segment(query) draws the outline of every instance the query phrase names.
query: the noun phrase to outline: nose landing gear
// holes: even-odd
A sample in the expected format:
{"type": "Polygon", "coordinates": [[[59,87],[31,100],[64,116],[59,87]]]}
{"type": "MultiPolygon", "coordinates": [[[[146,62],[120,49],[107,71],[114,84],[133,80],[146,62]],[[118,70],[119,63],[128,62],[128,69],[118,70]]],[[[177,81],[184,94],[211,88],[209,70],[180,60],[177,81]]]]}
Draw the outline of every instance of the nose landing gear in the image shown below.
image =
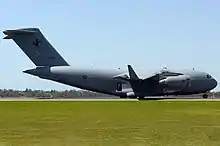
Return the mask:
{"type": "Polygon", "coordinates": [[[138,100],[144,100],[144,96],[140,96],[139,98],[138,96],[138,100]]]}

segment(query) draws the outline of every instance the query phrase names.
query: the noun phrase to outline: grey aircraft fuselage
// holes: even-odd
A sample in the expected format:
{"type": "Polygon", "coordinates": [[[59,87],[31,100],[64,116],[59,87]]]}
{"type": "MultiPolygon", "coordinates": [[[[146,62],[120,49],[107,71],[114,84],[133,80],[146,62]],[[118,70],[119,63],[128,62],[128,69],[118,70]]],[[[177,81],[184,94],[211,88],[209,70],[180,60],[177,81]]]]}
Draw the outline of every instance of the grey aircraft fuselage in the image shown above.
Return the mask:
{"type": "MultiPolygon", "coordinates": [[[[23,72],[36,76],[37,76],[43,79],[47,79],[79,88],[97,92],[123,97],[127,96],[127,93],[133,91],[131,87],[129,82],[118,80],[113,77],[119,74],[127,74],[127,71],[122,70],[118,69],[114,70],[92,69],[75,68],[70,66],[59,66],[55,67],[39,67],[34,69],[27,70],[23,72]],[[117,88],[118,82],[127,85],[122,91],[118,91],[117,88]]],[[[191,84],[190,87],[180,91],[176,91],[169,93],[164,93],[162,86],[155,86],[154,89],[149,92],[150,86],[144,86],[140,96],[152,96],[175,95],[187,95],[200,93],[204,93],[211,90],[217,86],[217,82],[212,76],[205,72],[195,71],[194,69],[190,71],[182,71],[181,73],[190,77],[191,84]]]]}

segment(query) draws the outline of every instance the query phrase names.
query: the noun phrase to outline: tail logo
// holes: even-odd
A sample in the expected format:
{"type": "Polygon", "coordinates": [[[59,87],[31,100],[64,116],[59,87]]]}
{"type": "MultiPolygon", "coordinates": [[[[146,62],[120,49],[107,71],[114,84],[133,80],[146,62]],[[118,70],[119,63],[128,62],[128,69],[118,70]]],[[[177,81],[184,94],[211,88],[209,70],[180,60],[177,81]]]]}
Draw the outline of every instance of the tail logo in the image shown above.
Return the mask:
{"type": "Polygon", "coordinates": [[[39,45],[41,41],[39,39],[35,39],[35,42],[34,40],[33,44],[36,49],[36,54],[37,52],[36,56],[41,56],[41,54],[39,50],[36,48],[39,48],[39,45]]]}
{"type": "Polygon", "coordinates": [[[33,42],[33,44],[37,49],[39,47],[40,41],[41,40],[37,39],[33,42]]]}

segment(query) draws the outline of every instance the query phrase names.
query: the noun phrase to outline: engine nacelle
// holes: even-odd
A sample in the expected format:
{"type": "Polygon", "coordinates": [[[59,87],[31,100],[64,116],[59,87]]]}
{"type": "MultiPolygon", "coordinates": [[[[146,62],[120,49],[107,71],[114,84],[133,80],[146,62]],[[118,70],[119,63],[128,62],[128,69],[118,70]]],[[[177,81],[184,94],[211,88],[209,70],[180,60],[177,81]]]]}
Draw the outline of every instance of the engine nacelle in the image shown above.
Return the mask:
{"type": "Polygon", "coordinates": [[[190,77],[186,75],[179,75],[177,76],[171,76],[164,79],[160,80],[159,84],[160,82],[160,84],[165,86],[165,90],[169,92],[170,91],[180,91],[184,89],[185,87],[190,86],[190,77]]]}
{"type": "Polygon", "coordinates": [[[135,93],[133,92],[130,92],[126,93],[127,97],[135,97],[135,93]]]}

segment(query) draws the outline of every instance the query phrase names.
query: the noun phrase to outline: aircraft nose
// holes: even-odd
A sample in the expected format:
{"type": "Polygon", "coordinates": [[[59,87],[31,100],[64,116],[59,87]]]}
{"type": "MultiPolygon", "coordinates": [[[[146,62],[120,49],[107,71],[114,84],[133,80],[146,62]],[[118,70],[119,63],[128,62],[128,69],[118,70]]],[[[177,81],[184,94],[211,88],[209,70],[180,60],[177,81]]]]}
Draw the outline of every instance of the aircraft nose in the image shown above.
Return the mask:
{"type": "Polygon", "coordinates": [[[211,84],[213,90],[218,84],[217,80],[216,79],[212,79],[212,83],[211,84]]]}

